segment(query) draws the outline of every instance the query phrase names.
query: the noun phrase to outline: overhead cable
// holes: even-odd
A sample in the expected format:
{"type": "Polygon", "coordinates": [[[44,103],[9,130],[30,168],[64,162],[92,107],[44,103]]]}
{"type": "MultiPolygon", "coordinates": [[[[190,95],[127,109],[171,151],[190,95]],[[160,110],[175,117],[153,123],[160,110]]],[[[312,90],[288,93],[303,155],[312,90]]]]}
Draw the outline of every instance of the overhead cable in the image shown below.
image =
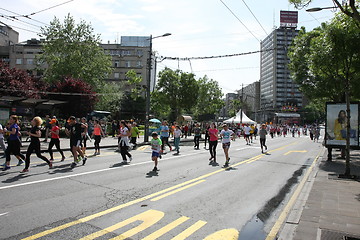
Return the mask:
{"type": "Polygon", "coordinates": [[[242,0],[245,5],[256,20],[260,26],[264,31],[267,36],[268,34],[262,25],[256,17],[249,7],[246,3],[245,0],[242,0]]]}
{"type": "Polygon", "coordinates": [[[243,53],[232,54],[226,55],[211,56],[199,57],[187,57],[183,58],[175,57],[167,57],[161,56],[160,59],[161,61],[165,60],[169,60],[186,61],[192,60],[207,59],[223,58],[228,57],[233,57],[247,55],[264,52],[272,51],[281,48],[269,48],[271,49],[267,49],[254,51],[243,53]]]}
{"type": "Polygon", "coordinates": [[[223,4],[232,14],[248,31],[248,32],[252,34],[255,39],[256,37],[256,40],[260,42],[260,41],[250,30],[239,18],[222,0],[220,0],[223,4]]]}
{"type": "MultiPolygon", "coordinates": [[[[8,12],[12,13],[17,15],[17,17],[21,16],[25,16],[24,17],[26,16],[12,11],[10,10],[5,9],[0,7],[0,9],[5,11],[8,12]]],[[[49,25],[49,24],[36,20],[28,16],[25,18],[27,18],[38,23],[45,25],[49,25]]],[[[16,17],[15,15],[14,17],[16,17]]]]}

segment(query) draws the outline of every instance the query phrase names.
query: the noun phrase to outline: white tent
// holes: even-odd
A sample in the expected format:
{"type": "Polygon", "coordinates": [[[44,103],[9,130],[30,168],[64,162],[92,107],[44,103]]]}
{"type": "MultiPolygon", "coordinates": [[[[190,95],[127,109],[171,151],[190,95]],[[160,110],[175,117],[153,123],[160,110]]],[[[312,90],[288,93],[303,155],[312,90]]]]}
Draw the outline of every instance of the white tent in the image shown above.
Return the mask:
{"type": "Polygon", "coordinates": [[[224,121],[224,123],[232,123],[236,124],[241,122],[247,124],[256,124],[256,122],[252,120],[247,116],[246,115],[244,112],[241,113],[241,111],[240,109],[237,114],[235,114],[237,115],[224,121]],[[241,115],[242,114],[242,117],[241,119],[241,115]]]}

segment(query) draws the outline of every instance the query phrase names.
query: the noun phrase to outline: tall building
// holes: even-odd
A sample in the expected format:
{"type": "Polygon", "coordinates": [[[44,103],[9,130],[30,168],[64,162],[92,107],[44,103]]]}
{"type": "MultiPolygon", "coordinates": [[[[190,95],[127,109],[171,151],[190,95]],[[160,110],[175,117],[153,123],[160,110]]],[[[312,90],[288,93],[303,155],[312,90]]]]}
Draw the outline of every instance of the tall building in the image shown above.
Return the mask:
{"type": "Polygon", "coordinates": [[[9,55],[11,46],[17,43],[18,43],[19,33],[12,29],[11,27],[7,26],[0,25],[0,60],[7,62],[10,62],[10,57],[9,55]]]}
{"type": "Polygon", "coordinates": [[[258,113],[260,108],[260,82],[258,81],[243,87],[236,92],[238,92],[239,100],[244,103],[244,107],[243,111],[245,111],[246,115],[250,117],[252,119],[256,121],[257,121],[258,117],[258,113]]]}
{"type": "MultiPolygon", "coordinates": [[[[296,29],[296,24],[287,25],[285,24],[276,29],[261,42],[260,84],[260,121],[267,122],[277,121],[277,116],[280,116],[289,123],[294,123],[298,122],[298,119],[293,122],[294,118],[299,118],[299,114],[295,112],[303,107],[303,95],[299,90],[299,86],[291,79],[289,70],[287,66],[289,62],[289,58],[287,55],[287,49],[292,44],[292,40],[298,35],[299,30],[296,29]],[[284,114],[284,109],[288,112],[284,114]]],[[[296,23],[297,21],[297,11],[296,13],[296,23]]]]}

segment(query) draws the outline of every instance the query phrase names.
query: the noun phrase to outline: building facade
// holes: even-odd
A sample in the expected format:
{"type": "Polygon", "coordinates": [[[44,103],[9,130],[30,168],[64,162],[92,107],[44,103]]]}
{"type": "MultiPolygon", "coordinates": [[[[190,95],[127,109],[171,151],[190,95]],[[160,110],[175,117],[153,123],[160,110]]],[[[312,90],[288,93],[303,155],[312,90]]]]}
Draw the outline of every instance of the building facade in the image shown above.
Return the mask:
{"type": "Polygon", "coordinates": [[[259,120],[263,122],[271,122],[275,119],[276,113],[283,112],[285,108],[294,112],[303,108],[304,102],[303,94],[299,90],[299,86],[291,79],[289,70],[287,66],[289,62],[289,59],[287,55],[287,50],[292,43],[292,41],[298,34],[299,30],[297,30],[293,27],[281,27],[276,29],[261,42],[261,52],[260,75],[260,103],[259,120]]]}
{"type": "Polygon", "coordinates": [[[259,118],[258,114],[260,107],[260,82],[258,81],[243,87],[238,91],[237,90],[240,101],[244,103],[244,109],[243,109],[247,115],[248,116],[253,120],[255,121],[259,118]]]}

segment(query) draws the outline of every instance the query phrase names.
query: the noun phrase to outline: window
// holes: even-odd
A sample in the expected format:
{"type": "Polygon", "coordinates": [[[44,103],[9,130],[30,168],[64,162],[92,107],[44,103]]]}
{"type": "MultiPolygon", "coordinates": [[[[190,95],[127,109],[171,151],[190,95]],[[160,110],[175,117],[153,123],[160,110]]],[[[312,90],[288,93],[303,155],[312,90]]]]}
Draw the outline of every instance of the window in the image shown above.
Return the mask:
{"type": "Polygon", "coordinates": [[[34,61],[33,60],[35,59],[30,58],[32,59],[27,59],[27,65],[33,65],[34,61]]]}
{"type": "Polygon", "coordinates": [[[120,67],[120,64],[118,60],[116,60],[114,64],[114,67],[120,67]]]}
{"type": "Polygon", "coordinates": [[[121,78],[120,77],[120,73],[116,72],[114,74],[114,78],[117,79],[121,78]]]}
{"type": "Polygon", "coordinates": [[[16,59],[16,64],[18,64],[18,65],[22,64],[22,59],[16,59]]]}
{"type": "Polygon", "coordinates": [[[130,68],[131,66],[131,62],[130,61],[126,61],[125,63],[125,67],[130,68]]]}
{"type": "Polygon", "coordinates": [[[142,62],[141,61],[137,61],[136,67],[141,68],[142,66],[142,62]]]}

